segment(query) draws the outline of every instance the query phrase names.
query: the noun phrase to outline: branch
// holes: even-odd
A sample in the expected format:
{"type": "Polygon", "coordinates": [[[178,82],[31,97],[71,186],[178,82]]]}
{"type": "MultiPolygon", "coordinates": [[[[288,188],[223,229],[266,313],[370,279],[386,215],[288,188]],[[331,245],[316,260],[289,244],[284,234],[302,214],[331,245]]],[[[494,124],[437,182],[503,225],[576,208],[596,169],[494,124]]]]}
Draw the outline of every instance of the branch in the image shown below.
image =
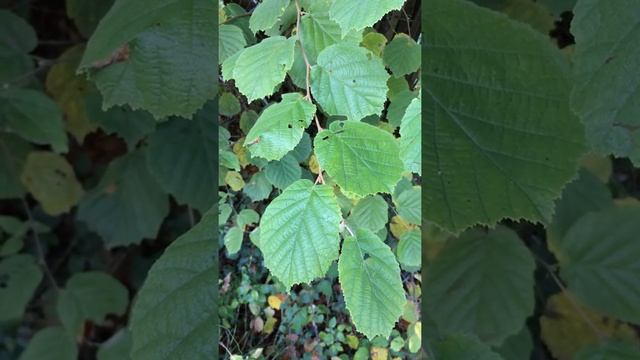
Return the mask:
{"type": "MultiPolygon", "coordinates": [[[[312,102],[312,98],[310,88],[310,75],[311,65],[308,59],[304,46],[301,29],[300,23],[302,12],[299,2],[299,0],[295,0],[296,10],[297,8],[296,29],[297,35],[306,68],[306,76],[305,81],[306,90],[305,99],[312,102]]],[[[318,164],[318,176],[315,182],[317,185],[318,183],[323,184],[325,183],[322,173],[323,171],[319,163],[318,164]]],[[[320,123],[316,114],[314,112],[314,118],[317,130],[318,133],[322,131],[323,129],[320,123]]]]}

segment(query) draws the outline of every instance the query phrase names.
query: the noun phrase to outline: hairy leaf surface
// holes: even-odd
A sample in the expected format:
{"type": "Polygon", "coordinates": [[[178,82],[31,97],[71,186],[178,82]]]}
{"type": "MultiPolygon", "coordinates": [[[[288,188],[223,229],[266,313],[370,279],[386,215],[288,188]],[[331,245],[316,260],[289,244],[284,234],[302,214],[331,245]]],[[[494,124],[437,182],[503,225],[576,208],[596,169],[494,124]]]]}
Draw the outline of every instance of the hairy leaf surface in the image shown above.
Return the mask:
{"type": "Polygon", "coordinates": [[[386,83],[389,77],[380,59],[372,54],[367,50],[352,44],[342,42],[325,48],[318,56],[317,63],[311,70],[311,87],[314,98],[326,113],[333,115],[340,115],[345,116],[350,120],[360,120],[366,116],[380,114],[383,109],[386,98],[387,87],[386,83]]]}
{"type": "Polygon", "coordinates": [[[429,300],[426,304],[428,313],[435,321],[440,331],[446,334],[465,333],[473,334],[488,344],[500,345],[508,336],[516,334],[524,325],[525,319],[534,311],[533,274],[535,263],[529,251],[512,231],[500,228],[485,234],[475,230],[468,231],[458,238],[448,241],[430,266],[424,285],[424,298],[429,300]]]}
{"type": "Polygon", "coordinates": [[[400,179],[404,168],[400,157],[399,148],[396,140],[390,133],[365,123],[346,121],[332,122],[329,129],[324,130],[317,135],[314,141],[316,155],[321,166],[346,191],[361,196],[378,193],[391,193],[395,185],[400,179]]]}
{"type": "Polygon", "coordinates": [[[361,30],[366,27],[374,25],[378,21],[387,13],[392,10],[399,10],[406,0],[368,0],[366,4],[358,1],[346,0],[335,0],[331,6],[330,13],[331,18],[339,24],[342,30],[343,38],[350,30],[361,30]]]}
{"type": "Polygon", "coordinates": [[[86,194],[78,209],[78,219],[86,223],[88,227],[99,234],[103,239],[107,247],[124,246],[140,242],[144,238],[154,238],[157,234],[163,220],[169,212],[169,201],[166,194],[147,170],[146,154],[144,150],[138,150],[113,161],[107,169],[98,186],[86,194]]]}
{"type": "Polygon", "coordinates": [[[586,125],[587,137],[592,147],[602,153],[631,158],[635,165],[640,166],[640,72],[636,70],[640,65],[640,2],[633,0],[610,1],[604,0],[582,0],[577,3],[571,29],[576,39],[574,74],[575,82],[571,96],[572,107],[586,125]]]}
{"type": "Polygon", "coordinates": [[[319,277],[324,276],[332,262],[338,258],[339,240],[338,234],[340,221],[340,212],[337,201],[331,187],[326,185],[314,185],[311,181],[302,179],[297,181],[284,190],[281,195],[270,203],[263,215],[260,225],[260,248],[264,255],[266,267],[288,288],[297,283],[307,283],[319,277]]]}
{"type": "Polygon", "coordinates": [[[450,231],[457,232],[477,223],[492,225],[504,218],[549,222],[553,213],[554,200],[559,197],[564,186],[575,174],[578,159],[583,150],[583,128],[579,120],[571,114],[568,103],[570,84],[566,60],[543,35],[502,15],[461,0],[432,0],[426,21],[426,53],[427,59],[425,73],[426,134],[432,134],[426,139],[425,192],[427,206],[426,217],[450,231]],[[453,26],[461,21],[469,26],[453,26]]]}
{"type": "Polygon", "coordinates": [[[210,359],[219,347],[215,341],[217,330],[217,293],[216,284],[217,268],[215,232],[216,224],[215,208],[206,213],[198,224],[171,244],[151,268],[144,285],[138,294],[132,311],[131,328],[133,343],[132,360],[162,360],[185,359],[201,360],[210,359]]]}
{"type": "Polygon", "coordinates": [[[217,178],[215,168],[217,160],[217,146],[215,114],[215,102],[210,102],[191,120],[177,118],[159,126],[158,130],[149,138],[148,161],[149,169],[159,184],[168,192],[174,196],[179,203],[189,205],[203,212],[215,205],[217,178]]]}
{"type": "Polygon", "coordinates": [[[258,156],[270,160],[279,160],[290,151],[294,149],[303,136],[304,130],[308,127],[311,122],[316,110],[315,106],[298,93],[291,93],[289,94],[284,94],[281,101],[265,109],[247,135],[245,143],[253,156],[258,156]]]}
{"type": "Polygon", "coordinates": [[[359,229],[355,236],[350,236],[344,239],[338,266],[339,272],[339,277],[347,308],[357,330],[371,339],[378,335],[388,337],[403,311],[406,300],[400,276],[400,268],[390,248],[370,230],[364,229],[359,229]]]}
{"type": "Polygon", "coordinates": [[[249,102],[272,94],[277,86],[283,81],[288,70],[292,67],[294,59],[294,54],[295,38],[286,38],[282,36],[274,36],[266,39],[256,45],[249,47],[238,53],[238,57],[234,61],[232,57],[226,61],[233,61],[232,77],[235,81],[236,86],[247,98],[249,102]]]}
{"type": "Polygon", "coordinates": [[[640,244],[637,240],[640,229],[640,207],[630,207],[628,208],[611,208],[587,214],[581,218],[571,227],[563,238],[557,241],[561,267],[561,276],[567,281],[569,290],[585,304],[596,310],[613,317],[638,324],[640,320],[640,310],[637,305],[640,301],[640,289],[637,285],[640,278],[640,264],[637,260],[640,256],[640,244]]]}

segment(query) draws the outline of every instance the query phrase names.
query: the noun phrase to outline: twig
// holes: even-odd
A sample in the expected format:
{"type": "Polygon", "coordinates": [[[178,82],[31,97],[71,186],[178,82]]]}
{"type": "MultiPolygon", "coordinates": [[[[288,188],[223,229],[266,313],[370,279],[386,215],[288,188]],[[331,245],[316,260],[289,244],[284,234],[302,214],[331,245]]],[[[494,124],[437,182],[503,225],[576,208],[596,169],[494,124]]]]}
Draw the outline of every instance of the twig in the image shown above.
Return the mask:
{"type": "Polygon", "coordinates": [[[225,349],[229,356],[233,356],[233,355],[229,349],[221,342],[219,342],[219,345],[225,349]]]}
{"type": "MultiPolygon", "coordinates": [[[[305,99],[312,102],[312,99],[310,87],[310,77],[311,65],[309,61],[305,50],[303,41],[302,37],[302,33],[300,24],[302,11],[299,2],[299,0],[295,0],[295,3],[297,11],[296,27],[297,35],[300,45],[301,50],[305,64],[306,70],[306,74],[305,81],[306,90],[305,99]]],[[[322,173],[323,171],[319,163],[318,166],[318,176],[316,179],[315,184],[324,184],[325,182],[322,173]]],[[[314,118],[317,130],[318,133],[322,131],[323,129],[320,123],[316,114],[314,114],[314,118]]]]}
{"type": "Polygon", "coordinates": [[[354,233],[347,224],[344,220],[343,218],[342,223],[347,231],[349,232],[349,234],[353,237],[355,236],[354,233]]]}
{"type": "Polygon", "coordinates": [[[596,336],[597,338],[601,340],[605,338],[604,334],[600,331],[584,312],[581,308],[579,304],[574,300],[572,295],[559,278],[556,276],[554,268],[536,255],[534,254],[537,261],[542,264],[551,276],[554,281],[558,286],[578,313],[585,323],[592,331],[596,336]]]}
{"type": "Polygon", "coordinates": [[[401,11],[402,11],[403,15],[404,14],[407,27],[407,32],[411,37],[411,29],[410,22],[411,22],[407,13],[406,12],[404,6],[401,11]]]}
{"type": "Polygon", "coordinates": [[[22,201],[29,222],[29,226],[33,235],[34,240],[37,254],[39,262],[43,269],[45,274],[52,285],[56,291],[59,290],[56,281],[47,264],[42,246],[40,240],[38,233],[34,225],[35,222],[28,204],[25,198],[23,196],[22,201]]]}

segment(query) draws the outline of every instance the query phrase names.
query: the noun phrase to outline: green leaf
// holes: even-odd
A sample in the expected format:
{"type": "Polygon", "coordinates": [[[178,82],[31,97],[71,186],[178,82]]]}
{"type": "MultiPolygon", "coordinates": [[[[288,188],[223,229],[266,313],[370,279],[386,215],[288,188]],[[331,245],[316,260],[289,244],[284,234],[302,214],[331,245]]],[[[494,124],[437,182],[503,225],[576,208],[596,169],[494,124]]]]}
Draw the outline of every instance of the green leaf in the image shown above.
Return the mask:
{"type": "Polygon", "coordinates": [[[217,338],[217,290],[216,277],[218,273],[217,264],[216,220],[215,207],[204,214],[203,218],[196,226],[173,242],[150,270],[146,280],[138,295],[133,309],[130,328],[133,340],[132,360],[209,359],[218,349],[217,342],[211,340],[217,338]]]}
{"type": "Polygon", "coordinates": [[[249,27],[255,34],[259,31],[266,31],[273,27],[281,18],[290,2],[290,0],[263,0],[256,7],[252,13],[249,23],[249,27]]]}
{"type": "Polygon", "coordinates": [[[400,126],[400,152],[402,160],[407,170],[422,175],[422,121],[421,114],[422,116],[421,98],[415,98],[411,103],[407,109],[400,126]]]}
{"type": "Polygon", "coordinates": [[[514,232],[502,227],[485,234],[480,231],[468,231],[458,238],[447,241],[444,247],[430,265],[424,285],[424,298],[429,300],[426,304],[427,313],[436,323],[440,331],[445,334],[466,333],[478,336],[483,342],[494,345],[499,345],[508,337],[515,334],[524,326],[526,318],[532,314],[534,306],[534,274],[535,264],[532,256],[514,232]],[[496,294],[509,294],[502,296],[496,294]]]}
{"type": "Polygon", "coordinates": [[[342,38],[340,26],[336,22],[330,19],[328,12],[316,12],[305,15],[301,18],[300,27],[301,27],[300,36],[309,60],[312,64],[316,62],[318,55],[326,48],[337,43],[351,43],[357,46],[362,41],[362,31],[352,31],[348,33],[342,38]]]}
{"type": "Polygon", "coordinates": [[[554,217],[552,223],[547,226],[548,239],[551,243],[551,250],[553,250],[558,239],[562,239],[566,233],[576,221],[586,214],[592,212],[597,212],[608,208],[613,207],[613,201],[611,197],[611,193],[605,184],[600,181],[595,175],[582,167],[578,174],[578,178],[567,185],[564,190],[561,197],[557,202],[554,217]]]}
{"type": "Polygon", "coordinates": [[[24,254],[20,254],[4,258],[0,263],[0,295],[0,323],[19,321],[22,317],[26,308],[42,278],[42,272],[34,257],[24,254]]]}
{"type": "Polygon", "coordinates": [[[503,358],[498,354],[494,352],[485,344],[472,337],[464,335],[454,335],[441,340],[435,341],[433,345],[433,350],[437,359],[455,359],[492,360],[503,360],[503,358]]]}
{"type": "Polygon", "coordinates": [[[15,135],[0,133],[0,199],[15,198],[23,196],[25,192],[24,186],[21,184],[20,178],[27,156],[32,151],[32,146],[27,142],[15,135]]]}
{"type": "Polygon", "coordinates": [[[540,3],[540,1],[520,0],[509,0],[501,9],[502,12],[508,15],[513,19],[517,20],[530,25],[533,28],[539,31],[546,36],[555,28],[554,19],[550,10],[545,5],[540,3]]]}
{"type": "Polygon", "coordinates": [[[153,133],[156,128],[156,121],[150,113],[140,110],[135,111],[126,106],[120,107],[113,107],[104,112],[101,108],[102,97],[95,93],[87,97],[86,102],[86,106],[92,119],[108,134],[116,134],[125,140],[130,151],[134,150],[137,143],[147,135],[153,133]]]}
{"type": "Polygon", "coordinates": [[[149,138],[148,160],[149,170],[161,186],[168,192],[174,196],[179,203],[190,205],[203,212],[210,208],[215,204],[217,178],[217,172],[216,168],[218,143],[216,137],[215,101],[211,101],[191,121],[177,118],[159,126],[157,131],[149,138]]]}
{"type": "Polygon", "coordinates": [[[0,128],[14,132],[29,141],[42,145],[51,145],[54,151],[59,153],[66,152],[68,148],[61,110],[57,104],[42,92],[37,90],[12,88],[10,91],[6,90],[0,92],[0,128]]]}
{"type": "Polygon", "coordinates": [[[219,221],[219,226],[221,226],[225,225],[229,218],[233,209],[232,208],[230,204],[226,203],[220,203],[219,206],[219,211],[218,215],[219,221]]]}
{"type": "Polygon", "coordinates": [[[576,355],[575,360],[632,360],[640,358],[640,348],[635,344],[615,340],[611,340],[607,342],[585,348],[576,355]]]}
{"type": "Polygon", "coordinates": [[[640,18],[636,16],[640,9],[640,2],[632,0],[616,2],[596,0],[584,0],[578,2],[575,8],[571,29],[575,37],[574,69],[575,83],[571,96],[571,108],[580,116],[586,126],[587,138],[594,149],[605,154],[610,153],[620,157],[629,157],[636,165],[640,165],[640,94],[637,89],[640,85],[640,74],[635,70],[640,64],[640,18]]]}
{"type": "Polygon", "coordinates": [[[573,9],[577,1],[578,0],[540,0],[539,3],[543,4],[550,9],[553,13],[555,17],[559,17],[563,12],[574,10],[573,9]]]}
{"type": "Polygon", "coordinates": [[[128,290],[118,281],[106,273],[92,271],[90,272],[76,273],[68,280],[64,289],[59,291],[56,309],[61,322],[70,334],[74,335],[81,331],[84,321],[90,321],[98,325],[102,324],[105,320],[106,315],[111,314],[122,316],[127,309],[128,302],[128,290]]]}
{"type": "Polygon", "coordinates": [[[290,151],[294,149],[301,139],[305,128],[310,125],[317,107],[298,93],[283,94],[281,102],[272,105],[265,109],[247,135],[245,142],[246,146],[250,151],[252,156],[256,156],[264,158],[268,160],[279,160],[290,151]]]}
{"type": "Polygon", "coordinates": [[[387,95],[390,100],[393,100],[394,97],[404,92],[409,92],[410,90],[409,85],[405,77],[400,77],[398,78],[394,77],[390,77],[388,81],[387,80],[388,91],[387,95]]]}
{"type": "Polygon", "coordinates": [[[425,87],[422,95],[426,96],[425,131],[429,136],[425,146],[426,159],[424,179],[427,218],[450,231],[458,232],[474,224],[492,225],[504,218],[549,222],[553,213],[554,200],[560,196],[562,188],[575,174],[578,160],[583,151],[583,129],[578,119],[572,116],[568,104],[570,85],[566,60],[546,37],[525,25],[514,22],[497,13],[460,0],[432,0],[431,9],[427,14],[425,33],[432,34],[426,41],[425,87]],[[451,27],[453,22],[470,24],[475,30],[470,32],[467,27],[451,27]]]}
{"type": "Polygon", "coordinates": [[[251,177],[250,181],[246,183],[245,187],[243,188],[243,192],[250,198],[252,202],[257,202],[268,198],[274,188],[264,172],[258,172],[251,177]]]}
{"type": "Polygon", "coordinates": [[[163,220],[169,212],[169,201],[166,194],[147,170],[146,154],[144,150],[137,150],[111,162],[97,187],[87,193],[79,205],[77,219],[87,224],[89,228],[99,234],[108,248],[138,243],[145,238],[155,238],[163,220]]]}
{"type": "Polygon", "coordinates": [[[130,332],[126,329],[124,329],[119,331],[105,342],[100,345],[97,354],[97,360],[129,360],[132,343],[130,332]]]}
{"type": "Polygon", "coordinates": [[[159,23],[166,23],[168,19],[177,14],[192,0],[143,0],[141,1],[116,1],[109,11],[101,20],[89,42],[80,67],[85,68],[104,61],[110,57],[118,48],[132,40],[140,33],[159,23]]]}
{"type": "Polygon", "coordinates": [[[258,118],[258,114],[253,110],[247,110],[249,111],[244,111],[241,115],[239,125],[241,129],[244,134],[247,134],[256,122],[258,118]]]}
{"type": "Polygon", "coordinates": [[[32,26],[21,17],[5,9],[0,9],[0,54],[4,54],[10,50],[21,53],[28,53],[35,49],[38,42],[37,35],[32,26]]]}
{"type": "Polygon", "coordinates": [[[401,126],[402,120],[406,113],[407,109],[413,100],[416,99],[419,94],[417,91],[412,91],[407,88],[407,89],[400,92],[391,96],[389,100],[390,100],[386,115],[389,124],[395,128],[401,126]]]}
{"type": "Polygon", "coordinates": [[[225,81],[229,81],[233,79],[233,71],[235,70],[236,62],[240,55],[244,50],[242,50],[237,52],[233,55],[229,57],[222,63],[222,67],[221,70],[223,78],[225,81]]]}
{"type": "Polygon", "coordinates": [[[237,171],[240,171],[241,167],[238,158],[236,154],[230,151],[219,148],[218,153],[219,160],[219,164],[224,167],[237,171]]]}
{"type": "Polygon", "coordinates": [[[399,148],[396,140],[392,135],[385,131],[365,123],[346,121],[347,122],[338,121],[331,123],[329,128],[322,131],[317,135],[314,141],[316,155],[321,166],[345,191],[361,196],[383,192],[390,193],[401,177],[404,167],[400,158],[399,148]]]}
{"type": "Polygon", "coordinates": [[[387,87],[386,83],[389,77],[380,59],[372,55],[368,50],[349,43],[339,43],[328,47],[321,52],[317,59],[317,64],[311,68],[311,87],[314,98],[326,113],[330,115],[342,115],[351,120],[360,120],[369,115],[378,115],[382,112],[386,98],[387,87]]]}
{"type": "Polygon", "coordinates": [[[30,222],[23,222],[16,218],[8,216],[0,216],[0,257],[2,257],[16,254],[21,250],[24,245],[24,238],[30,228],[30,222]],[[7,236],[2,236],[4,232],[7,236]]]}
{"type": "Polygon", "coordinates": [[[627,208],[611,208],[596,212],[589,213],[579,219],[557,243],[562,278],[567,280],[569,291],[585,304],[595,310],[622,320],[640,324],[640,310],[637,305],[640,301],[640,293],[634,285],[637,281],[640,265],[637,260],[640,256],[640,243],[636,241],[638,232],[640,232],[640,208],[635,207],[627,208]]]}
{"type": "Polygon", "coordinates": [[[359,229],[355,236],[345,237],[338,265],[340,282],[348,311],[357,330],[371,340],[378,335],[386,338],[390,337],[391,332],[403,311],[406,301],[400,273],[400,269],[390,248],[372,232],[366,229],[359,229]]]}
{"type": "Polygon", "coordinates": [[[236,220],[237,225],[242,229],[245,229],[247,225],[256,224],[259,222],[260,217],[258,213],[254,210],[252,209],[242,209],[238,214],[236,220]]]}
{"type": "Polygon", "coordinates": [[[300,0],[301,7],[307,12],[310,13],[327,12],[332,4],[333,0],[300,0]]]}
{"type": "Polygon", "coordinates": [[[302,172],[299,164],[293,155],[288,154],[278,161],[272,161],[267,164],[264,169],[265,174],[270,183],[280,189],[285,189],[301,177],[302,172]]]}
{"type": "Polygon", "coordinates": [[[76,26],[83,36],[88,37],[90,36],[97,26],[99,22],[112,6],[113,0],[90,1],[82,0],[66,0],[66,9],[68,17],[73,20],[76,26]]]}
{"type": "Polygon", "coordinates": [[[421,208],[422,202],[422,194],[421,187],[417,186],[400,193],[394,200],[397,207],[398,214],[404,219],[410,223],[420,225],[422,214],[421,208]]]}
{"type": "MultiPolygon", "coordinates": [[[[233,68],[232,76],[238,89],[247,97],[248,102],[273,94],[276,86],[283,82],[287,71],[292,67],[294,59],[294,54],[295,38],[286,38],[282,36],[276,36],[265,39],[258,44],[247,48],[240,52],[235,60],[233,68]]],[[[228,76],[223,77],[228,80],[228,76]]],[[[232,57],[226,61],[233,59],[232,57]]]]}
{"type": "Polygon", "coordinates": [[[411,37],[403,33],[397,33],[394,37],[385,47],[383,53],[383,58],[384,62],[391,70],[394,76],[397,77],[403,76],[417,71],[421,65],[421,48],[411,37]]]}
{"type": "Polygon", "coordinates": [[[368,196],[358,201],[358,203],[354,206],[348,219],[349,223],[353,225],[357,228],[365,228],[370,230],[373,232],[377,232],[385,227],[388,221],[388,205],[384,199],[379,195],[375,195],[371,196],[368,196]]]}
{"type": "Polygon", "coordinates": [[[9,11],[2,9],[0,12],[0,82],[12,82],[13,85],[18,86],[28,84],[33,77],[28,75],[33,71],[34,67],[33,59],[28,55],[37,45],[37,37],[33,28],[24,19],[9,11]]]}
{"type": "Polygon", "coordinates": [[[83,189],[76,177],[73,169],[64,157],[52,152],[38,151],[29,154],[26,161],[21,177],[22,182],[35,199],[39,201],[45,212],[51,215],[59,215],[70,211],[80,200],[84,193],[83,189]]]}
{"type": "Polygon", "coordinates": [[[40,360],[44,359],[51,360],[74,360],[78,358],[78,350],[74,339],[62,327],[48,327],[35,334],[28,344],[26,349],[19,358],[19,360],[40,360]]]}
{"type": "Polygon", "coordinates": [[[242,29],[247,43],[251,45],[256,43],[256,38],[254,34],[249,27],[250,17],[246,15],[248,14],[242,6],[234,3],[230,3],[224,6],[224,11],[227,17],[226,24],[235,25],[242,29]]]}
{"type": "Polygon", "coordinates": [[[242,29],[234,25],[223,24],[218,28],[219,34],[218,62],[221,64],[227,59],[242,50],[247,44],[242,29]]]}
{"type": "Polygon", "coordinates": [[[217,25],[211,18],[215,11],[215,3],[208,0],[162,0],[153,2],[140,1],[133,5],[126,2],[117,2],[101,22],[88,44],[80,69],[90,74],[104,97],[104,107],[128,104],[134,109],[145,109],[158,118],[173,115],[191,117],[206,101],[215,98],[217,75],[216,61],[217,45],[215,36],[217,25]],[[103,38],[108,33],[122,41],[111,47],[113,40],[103,38]],[[151,18],[153,26],[140,33],[142,27],[151,18]],[[122,24],[135,19],[143,25],[122,24]],[[121,25],[123,34],[112,34],[121,25]],[[116,20],[115,15],[123,18],[116,20]],[[107,54],[102,51],[109,48],[107,54]]]}
{"type": "Polygon", "coordinates": [[[406,0],[370,0],[365,4],[361,2],[349,0],[335,0],[331,6],[330,11],[330,15],[333,20],[341,26],[343,38],[350,30],[361,30],[368,26],[372,26],[386,14],[392,10],[399,10],[403,5],[406,0]]]}
{"type": "Polygon", "coordinates": [[[533,340],[530,332],[527,326],[524,326],[518,334],[511,336],[505,340],[501,346],[495,349],[495,351],[502,355],[503,358],[509,360],[530,359],[533,351],[533,340]]]}
{"type": "Polygon", "coordinates": [[[381,57],[385,47],[387,43],[387,39],[384,35],[379,33],[375,31],[371,31],[364,36],[361,45],[365,48],[369,50],[374,54],[379,57],[381,57]]]}
{"type": "Polygon", "coordinates": [[[264,213],[260,223],[260,248],[264,256],[266,266],[288,289],[296,283],[308,283],[317,278],[324,276],[332,263],[338,258],[339,242],[338,232],[341,217],[339,207],[332,188],[326,185],[314,185],[311,181],[302,179],[297,181],[291,185],[279,196],[269,204],[264,213]]]}
{"type": "Polygon", "coordinates": [[[225,174],[224,179],[224,183],[230,187],[232,191],[237,191],[235,192],[241,191],[245,184],[244,180],[242,176],[243,175],[238,172],[234,171],[230,171],[225,174]]]}
{"type": "Polygon", "coordinates": [[[421,232],[418,230],[411,230],[402,234],[396,251],[397,253],[398,261],[404,266],[415,268],[419,268],[421,266],[422,250],[421,244],[422,242],[421,232]]]}
{"type": "Polygon", "coordinates": [[[293,64],[291,68],[288,72],[289,77],[295,86],[301,89],[306,89],[306,64],[302,52],[300,42],[298,41],[295,46],[294,53],[294,60],[293,64]]]}
{"type": "Polygon", "coordinates": [[[237,253],[241,249],[244,236],[244,233],[242,229],[238,227],[231,227],[227,232],[224,238],[224,244],[227,251],[228,255],[233,255],[237,253]]]}
{"type": "Polygon", "coordinates": [[[290,153],[290,154],[294,156],[298,162],[307,162],[311,154],[312,150],[312,145],[311,140],[309,134],[305,132],[302,137],[300,141],[296,146],[290,153]]]}
{"type": "Polygon", "coordinates": [[[219,105],[219,114],[224,116],[231,117],[238,114],[242,110],[241,105],[238,99],[232,94],[228,92],[224,92],[218,97],[219,105]]]}

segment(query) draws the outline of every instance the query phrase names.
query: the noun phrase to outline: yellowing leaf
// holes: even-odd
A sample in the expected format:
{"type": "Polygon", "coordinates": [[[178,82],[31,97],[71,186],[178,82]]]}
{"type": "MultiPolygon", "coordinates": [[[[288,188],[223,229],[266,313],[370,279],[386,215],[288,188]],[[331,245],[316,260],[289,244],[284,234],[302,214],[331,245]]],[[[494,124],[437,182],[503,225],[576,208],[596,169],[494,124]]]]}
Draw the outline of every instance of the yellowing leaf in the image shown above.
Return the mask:
{"type": "Polygon", "coordinates": [[[225,179],[225,184],[229,185],[232,190],[235,191],[239,191],[244,187],[245,183],[240,173],[235,171],[229,171],[225,176],[224,181],[225,179]]]}
{"type": "Polygon", "coordinates": [[[371,358],[373,360],[384,360],[388,359],[388,349],[384,348],[377,347],[373,347],[370,352],[371,358]]]}
{"type": "Polygon", "coordinates": [[[268,297],[268,302],[270,307],[276,310],[280,310],[280,308],[282,301],[279,296],[272,295],[268,297]]]}
{"type": "Polygon", "coordinates": [[[84,50],[83,46],[76,46],[69,49],[62,54],[56,63],[47,74],[46,83],[46,87],[48,92],[61,107],[65,115],[65,128],[75,137],[78,142],[82,143],[87,134],[97,129],[97,124],[88,117],[85,102],[85,95],[94,89],[87,80],[85,76],[77,75],[76,70],[84,50]]]}
{"type": "Polygon", "coordinates": [[[416,228],[416,226],[411,224],[402,218],[398,214],[391,219],[390,229],[395,238],[399,239],[406,231],[412,230],[416,228]]]}
{"type": "Polygon", "coordinates": [[[28,157],[21,178],[22,182],[35,198],[39,201],[46,212],[51,215],[58,215],[67,212],[78,203],[84,192],[74,173],[73,169],[63,156],[50,152],[32,152],[28,157]]]}
{"type": "Polygon", "coordinates": [[[240,139],[235,143],[234,144],[232,149],[234,154],[235,153],[237,157],[241,167],[243,168],[250,164],[248,157],[247,150],[243,145],[245,139],[244,137],[240,139]]]}
{"type": "Polygon", "coordinates": [[[559,360],[570,360],[574,359],[575,354],[585,347],[600,342],[591,325],[595,327],[599,333],[607,337],[630,340],[638,342],[638,338],[633,329],[624,323],[603,316],[570,299],[565,294],[557,294],[549,298],[543,315],[540,320],[541,330],[541,337],[555,358],[559,360]],[[579,311],[575,305],[579,306],[579,311]]]}
{"type": "Polygon", "coordinates": [[[316,156],[314,155],[312,155],[309,160],[309,169],[312,173],[317,174],[319,173],[320,169],[318,161],[316,156]]]}
{"type": "Polygon", "coordinates": [[[270,334],[273,332],[278,321],[277,318],[273,317],[268,317],[266,322],[265,323],[263,328],[263,332],[266,334],[270,334]]]}
{"type": "Polygon", "coordinates": [[[359,347],[359,341],[356,335],[348,335],[346,336],[347,342],[347,344],[350,348],[355,350],[356,349],[359,347]]]}

